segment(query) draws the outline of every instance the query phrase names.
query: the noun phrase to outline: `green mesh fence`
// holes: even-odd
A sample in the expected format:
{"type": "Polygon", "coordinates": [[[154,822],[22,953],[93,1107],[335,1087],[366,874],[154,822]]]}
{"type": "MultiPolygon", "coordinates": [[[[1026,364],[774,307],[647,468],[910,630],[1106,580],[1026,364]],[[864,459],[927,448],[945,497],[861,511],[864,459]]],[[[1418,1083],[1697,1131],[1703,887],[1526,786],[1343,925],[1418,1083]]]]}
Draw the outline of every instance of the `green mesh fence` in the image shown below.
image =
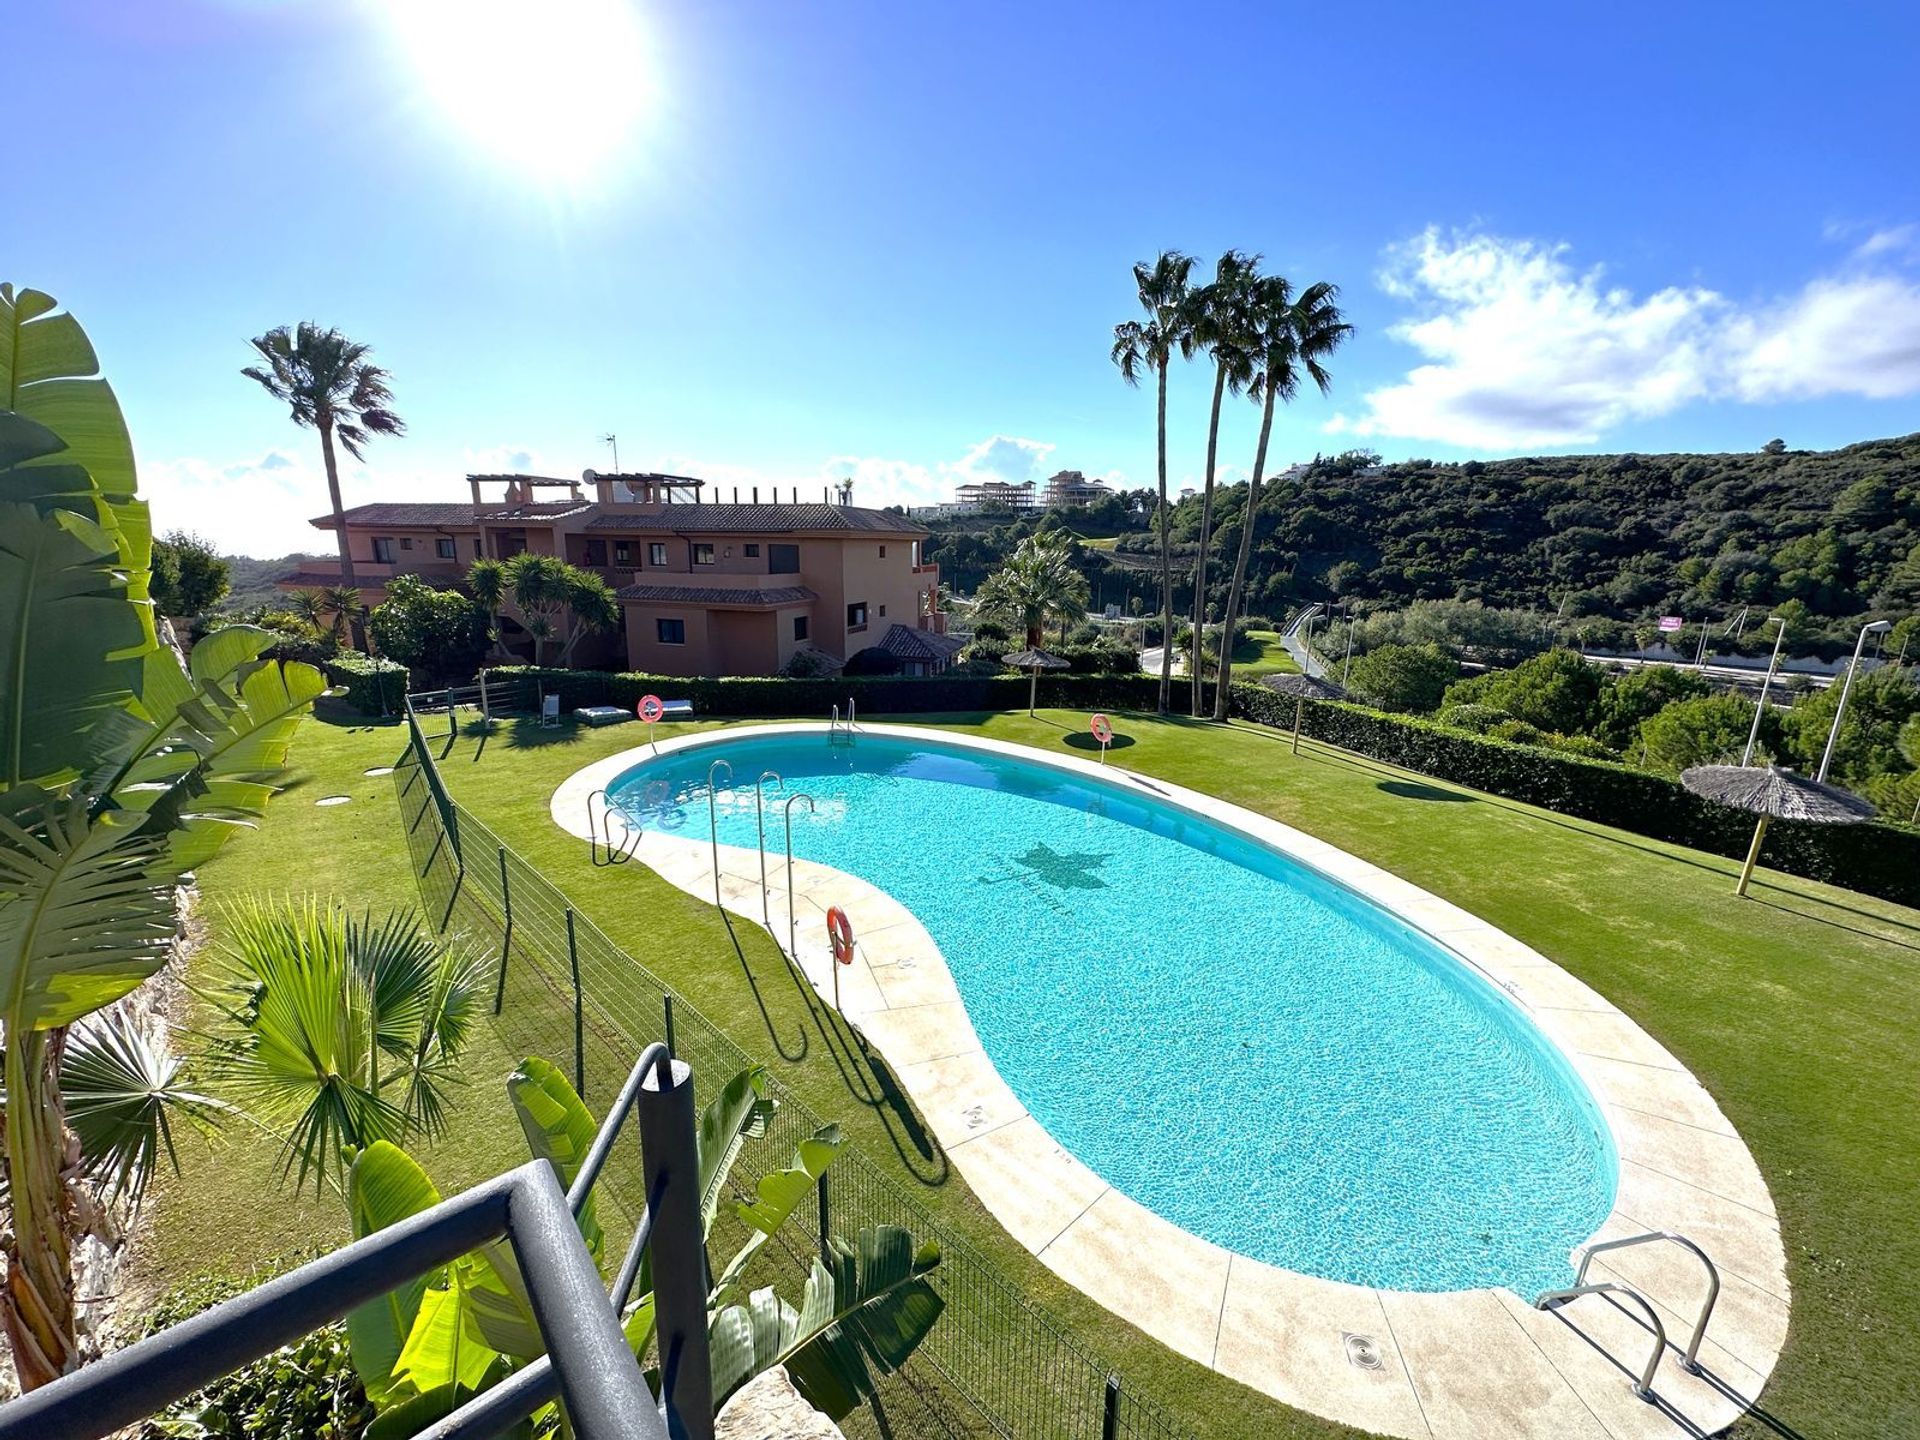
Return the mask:
{"type": "MultiPolygon", "coordinates": [[[[453,804],[419,727],[410,721],[410,743],[392,778],[423,904],[437,926],[494,957],[499,993],[499,1022],[520,1053],[539,1053],[571,1070],[589,1104],[605,1104],[637,1054],[671,1022],[674,1051],[701,1076],[726,1078],[755,1063],[733,1041],[612,941],[482,821],[453,804]]],[[[856,1149],[846,1146],[828,1174],[827,1219],[837,1235],[887,1222],[939,1243],[944,1258],[931,1277],[946,1303],[940,1320],[908,1366],[882,1384],[876,1403],[842,1424],[852,1436],[1010,1436],[1065,1440],[1117,1437],[1176,1440],[1182,1433],[1156,1407],[1134,1395],[997,1271],[973,1246],[946,1228],[856,1149]]],[[[748,1141],[732,1175],[735,1190],[746,1196],[762,1175],[789,1163],[798,1142],[827,1123],[776,1080],[770,1080],[774,1108],[763,1133],[748,1141]]],[[[796,1297],[818,1245],[821,1222],[818,1199],[800,1211],[759,1259],[753,1281],[796,1297]]],[[[630,1215],[642,1211],[638,1166],[611,1166],[600,1182],[630,1215]]],[[[746,1236],[724,1208],[709,1250],[723,1260],[746,1236]]]]}

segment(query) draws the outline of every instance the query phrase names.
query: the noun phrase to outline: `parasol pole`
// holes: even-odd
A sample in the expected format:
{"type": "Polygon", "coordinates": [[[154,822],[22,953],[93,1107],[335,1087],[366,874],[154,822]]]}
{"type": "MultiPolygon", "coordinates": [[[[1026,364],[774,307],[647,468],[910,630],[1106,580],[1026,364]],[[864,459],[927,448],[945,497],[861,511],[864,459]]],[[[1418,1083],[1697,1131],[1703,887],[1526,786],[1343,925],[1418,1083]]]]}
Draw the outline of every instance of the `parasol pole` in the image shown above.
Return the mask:
{"type": "Polygon", "coordinates": [[[1750,846],[1735,891],[1737,897],[1746,897],[1750,880],[1762,848],[1763,842],[1772,817],[1763,812],[1758,819],[1750,846]]]}
{"type": "Polygon", "coordinates": [[[1037,696],[1037,679],[1040,667],[1036,664],[1030,668],[1030,684],[1029,717],[1033,719],[1035,712],[1035,707],[1037,696]]]}
{"type": "Polygon", "coordinates": [[[1296,710],[1293,727],[1292,740],[1292,753],[1298,755],[1304,704],[1304,696],[1296,694],[1296,710]]]}

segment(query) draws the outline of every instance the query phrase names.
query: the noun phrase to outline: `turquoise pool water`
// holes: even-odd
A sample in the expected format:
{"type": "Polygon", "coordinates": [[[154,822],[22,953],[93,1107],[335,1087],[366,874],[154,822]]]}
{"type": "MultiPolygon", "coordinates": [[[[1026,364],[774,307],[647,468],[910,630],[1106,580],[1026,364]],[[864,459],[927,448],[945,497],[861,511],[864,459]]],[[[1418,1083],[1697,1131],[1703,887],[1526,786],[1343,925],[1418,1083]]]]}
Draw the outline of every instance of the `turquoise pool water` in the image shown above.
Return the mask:
{"type": "MultiPolygon", "coordinates": [[[[613,804],[643,827],[708,839],[707,765],[726,757],[741,788],[720,796],[720,843],[754,846],[753,777],[770,768],[818,803],[794,808],[794,853],[870,880],[913,910],[943,951],[987,1054],[1030,1112],[1064,1146],[1113,1186],[1175,1223],[1240,1254],[1329,1279],[1423,1292],[1505,1284],[1525,1297],[1569,1280],[1568,1250],[1590,1237],[1610,1211],[1618,1166],[1604,1121],[1565,1061],[1504,996],[1428,940],[1371,904],[1234,830],[1179,811],[1128,781],[1087,780],[1021,759],[869,733],[836,749],[822,735],[731,737],[641,763],[611,787],[613,804]]],[[[784,835],[770,782],[767,843],[777,857],[784,835]]]]}

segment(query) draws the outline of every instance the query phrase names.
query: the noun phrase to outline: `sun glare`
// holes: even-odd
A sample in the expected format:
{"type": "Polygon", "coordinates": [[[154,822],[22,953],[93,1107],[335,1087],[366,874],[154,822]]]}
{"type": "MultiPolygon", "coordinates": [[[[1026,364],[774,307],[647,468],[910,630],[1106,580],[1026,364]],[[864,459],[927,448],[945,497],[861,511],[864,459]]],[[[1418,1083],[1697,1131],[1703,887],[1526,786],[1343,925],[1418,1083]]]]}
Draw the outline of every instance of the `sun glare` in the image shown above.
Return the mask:
{"type": "Polygon", "coordinates": [[[650,56],[638,15],[628,0],[390,0],[379,6],[415,73],[426,100],[476,146],[503,165],[573,189],[602,176],[637,129],[653,90],[650,56]]]}

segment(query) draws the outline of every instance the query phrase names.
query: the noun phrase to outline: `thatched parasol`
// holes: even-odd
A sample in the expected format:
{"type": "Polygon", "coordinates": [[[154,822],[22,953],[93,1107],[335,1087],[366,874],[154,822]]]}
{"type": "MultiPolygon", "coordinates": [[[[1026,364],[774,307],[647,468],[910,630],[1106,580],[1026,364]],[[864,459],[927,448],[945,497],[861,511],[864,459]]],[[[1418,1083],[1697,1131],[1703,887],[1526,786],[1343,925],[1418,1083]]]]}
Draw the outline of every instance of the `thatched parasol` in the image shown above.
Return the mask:
{"type": "Polygon", "coordinates": [[[1851,824],[1871,819],[1877,811],[1868,802],[1842,789],[1776,766],[1709,765],[1690,768],[1680,776],[1685,788],[1714,803],[1760,816],[1736,888],[1736,895],[1745,895],[1770,822],[1777,818],[1819,824],[1851,824]]]}
{"type": "Polygon", "coordinates": [[[1029,715],[1033,716],[1037,692],[1037,676],[1042,669],[1070,669],[1070,662],[1039,649],[1028,649],[1003,656],[1001,663],[1006,666],[1029,669],[1031,673],[1029,715]]]}
{"type": "Polygon", "coordinates": [[[1289,673],[1266,677],[1264,683],[1278,693],[1292,696],[1296,701],[1292,743],[1292,751],[1297,754],[1305,700],[1342,700],[1347,697],[1344,688],[1330,681],[1302,673],[1289,673]]]}

